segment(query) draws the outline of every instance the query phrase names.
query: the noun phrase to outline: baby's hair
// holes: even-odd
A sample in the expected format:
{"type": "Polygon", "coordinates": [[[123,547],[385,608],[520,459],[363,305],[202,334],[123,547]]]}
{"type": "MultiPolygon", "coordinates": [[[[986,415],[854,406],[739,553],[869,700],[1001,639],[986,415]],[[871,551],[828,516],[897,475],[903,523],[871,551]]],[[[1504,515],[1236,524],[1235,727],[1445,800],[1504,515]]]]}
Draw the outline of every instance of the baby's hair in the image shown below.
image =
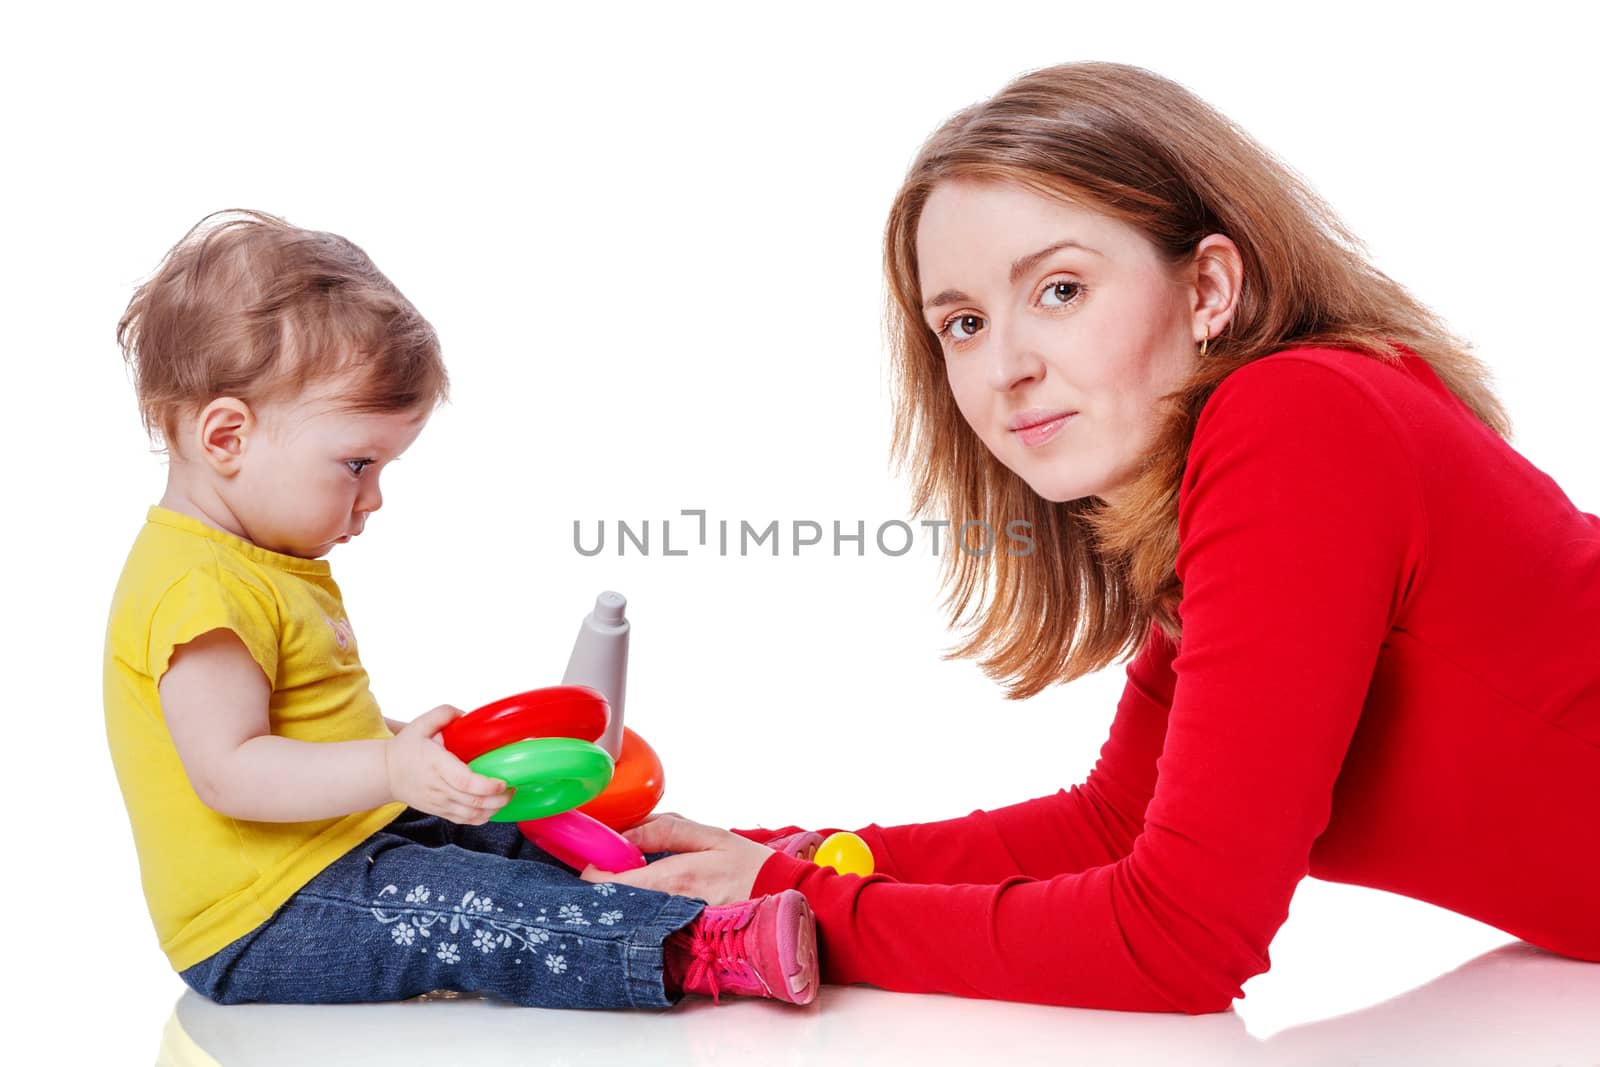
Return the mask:
{"type": "Polygon", "coordinates": [[[434,329],[359,247],[337,234],[303,229],[264,212],[236,209],[206,215],[166,255],[153,274],[138,287],[118,325],[117,341],[131,370],[146,432],[170,449],[184,417],[196,414],[215,397],[233,396],[252,406],[299,395],[308,385],[328,383],[331,399],[353,412],[384,413],[436,405],[447,397],[448,380],[434,329]]]}

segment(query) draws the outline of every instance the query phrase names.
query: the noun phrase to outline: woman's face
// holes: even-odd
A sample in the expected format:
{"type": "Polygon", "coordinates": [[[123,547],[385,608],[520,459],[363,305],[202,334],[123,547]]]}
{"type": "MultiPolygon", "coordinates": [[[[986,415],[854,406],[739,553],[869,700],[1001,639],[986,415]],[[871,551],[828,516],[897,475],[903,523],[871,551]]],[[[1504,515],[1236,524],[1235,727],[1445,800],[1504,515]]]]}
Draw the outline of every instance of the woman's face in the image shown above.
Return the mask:
{"type": "Polygon", "coordinates": [[[939,336],[950,386],[963,417],[994,456],[1049,501],[1067,501],[1093,496],[1112,501],[1137,472],[1137,461],[1157,432],[1157,399],[1178,387],[1197,359],[1197,345],[1209,326],[1214,337],[1225,322],[1207,302],[1202,270],[1185,272],[1166,266],[1143,234],[1121,221],[1008,184],[950,179],[935,186],[921,214],[916,239],[924,319],[939,336]]]}

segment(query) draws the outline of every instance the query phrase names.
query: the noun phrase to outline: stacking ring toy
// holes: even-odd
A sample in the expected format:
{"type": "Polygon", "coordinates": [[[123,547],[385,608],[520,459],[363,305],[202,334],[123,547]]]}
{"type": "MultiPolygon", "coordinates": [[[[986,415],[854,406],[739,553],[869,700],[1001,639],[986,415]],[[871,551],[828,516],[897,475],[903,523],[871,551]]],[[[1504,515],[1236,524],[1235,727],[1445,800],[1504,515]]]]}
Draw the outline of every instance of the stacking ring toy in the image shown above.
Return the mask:
{"type": "Polygon", "coordinates": [[[615,831],[580,811],[570,810],[544,818],[519,822],[518,827],[526,838],[562,862],[580,871],[591,863],[602,871],[620,872],[643,867],[646,862],[641,851],[615,831]]]}
{"type": "Polygon", "coordinates": [[[625,726],[613,778],[598,796],[581,806],[581,811],[616,831],[626,830],[644,820],[659,802],[664,790],[664,774],[661,762],[653,748],[631,729],[625,726]]]}
{"type": "Polygon", "coordinates": [[[468,763],[497,748],[530,738],[567,737],[592,742],[600,738],[610,718],[610,707],[604,696],[591,687],[562,685],[531,690],[483,706],[454,719],[441,730],[438,736],[446,748],[459,759],[468,763]]]}
{"type": "Polygon", "coordinates": [[[599,795],[611,779],[613,764],[609,754],[592,742],[567,737],[545,737],[524,740],[498,747],[470,761],[469,768],[476,773],[503,780],[515,790],[510,800],[491,816],[491,821],[514,822],[545,817],[575,808],[599,795]]]}

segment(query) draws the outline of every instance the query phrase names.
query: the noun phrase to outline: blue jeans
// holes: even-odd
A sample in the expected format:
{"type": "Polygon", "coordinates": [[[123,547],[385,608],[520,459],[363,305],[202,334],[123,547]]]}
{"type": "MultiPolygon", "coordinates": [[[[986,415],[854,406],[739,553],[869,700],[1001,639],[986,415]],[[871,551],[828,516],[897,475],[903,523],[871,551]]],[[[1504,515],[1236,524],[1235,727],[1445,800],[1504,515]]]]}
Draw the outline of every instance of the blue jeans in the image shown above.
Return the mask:
{"type": "Polygon", "coordinates": [[[663,943],[669,934],[691,923],[706,906],[705,901],[613,884],[589,883],[526,839],[512,822],[464,826],[408,808],[394,821],[315,876],[263,924],[179,975],[195,991],[217,1002],[337,1003],[402,1000],[435,990],[482,993],[527,1006],[571,1008],[663,1008],[675,1002],[663,982],[663,943]]]}

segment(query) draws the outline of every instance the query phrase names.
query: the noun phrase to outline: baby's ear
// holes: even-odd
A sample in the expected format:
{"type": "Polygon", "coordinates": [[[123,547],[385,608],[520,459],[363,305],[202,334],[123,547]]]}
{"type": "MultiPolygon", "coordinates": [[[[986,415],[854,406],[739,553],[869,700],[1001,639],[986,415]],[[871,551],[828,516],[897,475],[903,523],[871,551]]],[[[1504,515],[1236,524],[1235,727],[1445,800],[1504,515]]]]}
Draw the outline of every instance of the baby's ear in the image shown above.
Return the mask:
{"type": "Polygon", "coordinates": [[[249,405],[236,397],[220,397],[209,402],[200,412],[195,421],[191,437],[204,461],[220,474],[229,475],[235,472],[248,445],[248,437],[256,426],[256,419],[249,405]]]}

